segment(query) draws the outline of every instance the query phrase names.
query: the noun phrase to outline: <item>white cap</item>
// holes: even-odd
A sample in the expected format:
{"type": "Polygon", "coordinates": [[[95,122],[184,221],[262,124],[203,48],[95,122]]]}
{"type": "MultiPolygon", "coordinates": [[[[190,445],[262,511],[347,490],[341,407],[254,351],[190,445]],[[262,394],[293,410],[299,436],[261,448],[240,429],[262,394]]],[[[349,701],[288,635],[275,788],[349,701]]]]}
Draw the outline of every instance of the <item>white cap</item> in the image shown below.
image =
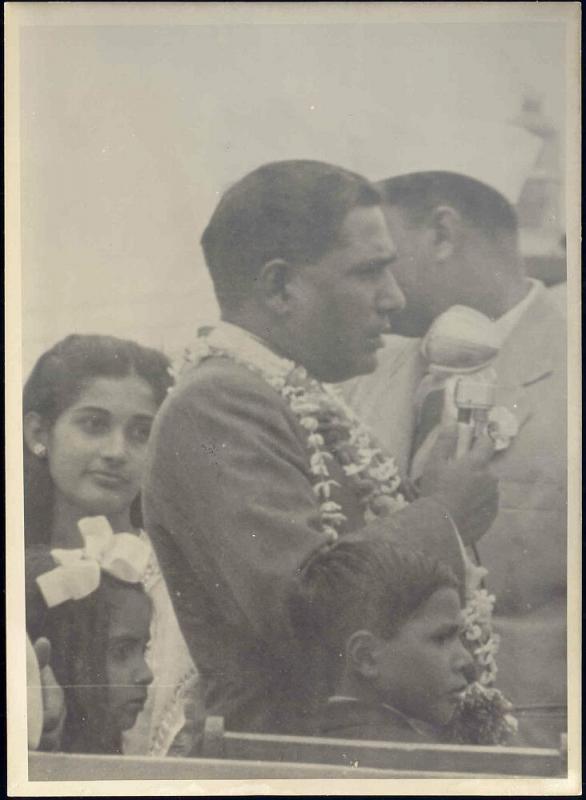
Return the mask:
{"type": "Polygon", "coordinates": [[[422,113],[420,126],[414,127],[378,121],[384,127],[384,131],[378,130],[376,136],[377,158],[368,165],[366,173],[371,180],[375,181],[415,172],[444,171],[462,174],[483,182],[501,193],[511,204],[516,205],[520,197],[522,189],[534,166],[543,143],[540,138],[517,126],[484,120],[430,119],[422,113]],[[384,136],[384,150],[381,140],[384,136]]]}

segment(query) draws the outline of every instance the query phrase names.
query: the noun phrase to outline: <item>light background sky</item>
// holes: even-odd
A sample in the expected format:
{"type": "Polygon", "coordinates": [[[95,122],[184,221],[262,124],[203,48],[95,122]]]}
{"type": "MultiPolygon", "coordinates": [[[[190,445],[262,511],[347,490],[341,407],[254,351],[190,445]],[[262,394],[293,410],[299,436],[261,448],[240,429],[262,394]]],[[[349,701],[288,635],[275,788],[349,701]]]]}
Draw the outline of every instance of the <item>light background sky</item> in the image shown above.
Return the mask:
{"type": "Polygon", "coordinates": [[[222,190],[255,166],[274,159],[308,157],[337,162],[375,178],[387,176],[393,133],[424,129],[434,114],[448,115],[452,120],[481,119],[504,122],[519,112],[523,92],[528,86],[543,92],[545,110],[563,130],[565,107],[563,25],[550,23],[399,23],[385,24],[289,25],[93,26],[29,27],[21,31],[21,234],[23,297],[23,376],[27,375],[38,355],[69,332],[101,332],[132,338],[176,354],[193,336],[197,326],[217,318],[217,309],[198,241],[222,190]]]}

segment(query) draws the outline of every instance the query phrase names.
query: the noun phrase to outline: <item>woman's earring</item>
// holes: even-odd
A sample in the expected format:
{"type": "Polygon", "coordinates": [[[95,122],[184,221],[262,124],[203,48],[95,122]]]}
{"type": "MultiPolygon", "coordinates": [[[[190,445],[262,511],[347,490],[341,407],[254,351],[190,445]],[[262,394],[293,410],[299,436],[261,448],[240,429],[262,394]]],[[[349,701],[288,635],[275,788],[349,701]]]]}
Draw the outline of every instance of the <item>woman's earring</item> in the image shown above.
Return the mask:
{"type": "Polygon", "coordinates": [[[46,446],[41,443],[36,443],[33,447],[33,454],[40,458],[44,458],[47,454],[47,450],[46,446]]]}

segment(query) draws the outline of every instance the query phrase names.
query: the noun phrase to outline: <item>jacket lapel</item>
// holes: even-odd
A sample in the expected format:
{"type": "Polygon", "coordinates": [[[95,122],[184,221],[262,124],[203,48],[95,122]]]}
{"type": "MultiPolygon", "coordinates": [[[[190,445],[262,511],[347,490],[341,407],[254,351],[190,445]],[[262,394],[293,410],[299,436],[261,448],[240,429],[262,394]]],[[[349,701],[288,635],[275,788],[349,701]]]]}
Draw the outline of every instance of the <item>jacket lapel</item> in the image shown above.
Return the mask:
{"type": "Polygon", "coordinates": [[[517,325],[505,343],[494,364],[498,377],[496,403],[508,407],[515,415],[520,427],[525,423],[532,413],[532,403],[526,388],[549,375],[555,368],[554,358],[550,352],[542,346],[544,334],[550,327],[559,325],[559,320],[553,318],[552,308],[547,301],[545,289],[541,289],[534,301],[525,312],[517,325]]]}

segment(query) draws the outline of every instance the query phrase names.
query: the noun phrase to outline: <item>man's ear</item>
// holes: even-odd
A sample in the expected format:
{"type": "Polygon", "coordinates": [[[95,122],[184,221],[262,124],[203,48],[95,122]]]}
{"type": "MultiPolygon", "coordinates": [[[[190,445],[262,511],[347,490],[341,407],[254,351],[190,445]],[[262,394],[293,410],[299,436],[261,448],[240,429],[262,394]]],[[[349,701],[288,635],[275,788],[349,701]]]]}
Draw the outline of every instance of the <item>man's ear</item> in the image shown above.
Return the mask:
{"type": "Polygon", "coordinates": [[[287,310],[290,297],[289,286],[291,280],[293,268],[288,262],[282,259],[274,259],[264,264],[256,278],[256,285],[257,291],[264,302],[268,306],[275,312],[279,314],[284,314],[287,310]]]}
{"type": "Polygon", "coordinates": [[[377,657],[379,640],[373,633],[367,630],[360,630],[353,633],[349,638],[346,644],[346,656],[347,664],[351,667],[353,672],[359,674],[365,678],[370,679],[377,677],[378,673],[378,659],[377,657]]]}
{"type": "Polygon", "coordinates": [[[28,449],[32,452],[38,455],[35,451],[35,446],[39,452],[40,447],[44,448],[44,453],[47,450],[49,437],[47,428],[40,414],[36,412],[28,412],[23,419],[23,436],[28,449]]]}
{"type": "Polygon", "coordinates": [[[463,222],[461,214],[457,210],[450,206],[438,206],[433,210],[431,219],[432,219],[431,229],[433,233],[433,246],[436,262],[443,263],[449,260],[453,255],[456,249],[459,238],[461,235],[463,222]]]}

